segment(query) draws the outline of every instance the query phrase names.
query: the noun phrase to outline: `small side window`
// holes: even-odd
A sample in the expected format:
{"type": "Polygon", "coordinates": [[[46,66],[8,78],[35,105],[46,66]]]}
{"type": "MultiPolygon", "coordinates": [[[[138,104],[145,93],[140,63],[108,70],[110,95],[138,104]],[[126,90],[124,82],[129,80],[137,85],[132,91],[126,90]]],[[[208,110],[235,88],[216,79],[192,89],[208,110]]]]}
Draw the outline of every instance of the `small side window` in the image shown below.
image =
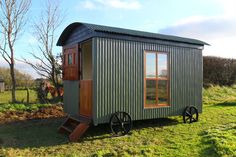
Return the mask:
{"type": "Polygon", "coordinates": [[[68,65],[71,65],[73,60],[72,54],[70,54],[72,53],[68,54],[68,65]]]}

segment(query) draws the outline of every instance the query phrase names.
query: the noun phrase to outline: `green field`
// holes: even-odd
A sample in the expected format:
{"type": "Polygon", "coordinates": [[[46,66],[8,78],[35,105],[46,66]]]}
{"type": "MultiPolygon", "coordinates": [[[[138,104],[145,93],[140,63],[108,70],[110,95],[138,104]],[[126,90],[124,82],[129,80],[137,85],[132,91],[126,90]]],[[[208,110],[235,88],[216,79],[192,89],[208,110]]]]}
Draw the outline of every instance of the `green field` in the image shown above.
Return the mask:
{"type": "MultiPolygon", "coordinates": [[[[16,99],[17,101],[22,103],[26,103],[27,99],[27,91],[25,90],[16,90],[16,99]]],[[[2,104],[6,104],[11,102],[11,91],[6,91],[2,93],[0,93],[0,105],[2,104]]],[[[37,103],[37,98],[36,91],[34,90],[29,90],[29,102],[32,103],[37,103]]]]}
{"type": "Polygon", "coordinates": [[[119,137],[110,137],[108,125],[100,125],[96,127],[91,127],[79,143],[69,143],[66,135],[57,133],[58,126],[62,123],[63,119],[56,119],[34,120],[22,122],[17,122],[9,124],[4,124],[0,126],[0,156],[175,156],[183,157],[194,156],[230,156],[236,156],[236,86],[230,88],[224,87],[214,87],[203,91],[203,99],[204,104],[203,111],[199,118],[199,122],[191,124],[182,124],[182,117],[172,117],[161,119],[134,122],[134,126],[130,135],[119,137]]]}

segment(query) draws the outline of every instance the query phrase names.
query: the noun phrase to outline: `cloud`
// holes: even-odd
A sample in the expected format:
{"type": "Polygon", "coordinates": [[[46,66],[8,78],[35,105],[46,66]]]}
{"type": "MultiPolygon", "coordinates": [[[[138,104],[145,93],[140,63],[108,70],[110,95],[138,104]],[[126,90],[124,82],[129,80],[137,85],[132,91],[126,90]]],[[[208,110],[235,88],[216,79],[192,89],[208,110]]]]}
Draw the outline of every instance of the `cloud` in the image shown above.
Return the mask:
{"type": "Polygon", "coordinates": [[[231,37],[236,35],[236,19],[229,17],[201,17],[188,17],[188,18],[180,20],[180,21],[166,28],[160,30],[159,32],[166,34],[182,35],[187,36],[198,38],[203,38],[207,40],[210,40],[216,38],[220,38],[231,37]]]}
{"type": "Polygon", "coordinates": [[[103,7],[109,8],[124,9],[129,10],[133,10],[141,8],[141,5],[139,1],[137,0],[86,0],[82,2],[82,7],[86,9],[92,9],[105,8],[103,7]]]}
{"type": "Polygon", "coordinates": [[[234,6],[236,5],[236,1],[232,0],[226,2],[222,0],[216,0],[216,3],[222,8],[223,12],[221,15],[211,16],[192,16],[181,19],[174,23],[168,27],[159,30],[160,33],[187,37],[199,39],[208,42],[212,46],[206,46],[203,52],[204,55],[218,56],[222,57],[231,58],[236,58],[236,49],[235,45],[236,37],[236,17],[235,10],[234,6]]]}
{"type": "Polygon", "coordinates": [[[89,0],[87,0],[83,2],[82,5],[85,9],[91,9],[91,10],[96,8],[95,3],[89,0]]]}
{"type": "Polygon", "coordinates": [[[219,6],[223,9],[225,17],[226,16],[230,16],[234,15],[233,16],[235,15],[235,11],[236,1],[234,0],[226,0],[228,1],[224,0],[217,0],[215,1],[218,5],[219,6]]]}
{"type": "Polygon", "coordinates": [[[212,46],[206,46],[204,51],[203,52],[204,55],[217,56],[229,58],[236,58],[236,48],[234,43],[236,40],[236,21],[234,18],[226,17],[215,17],[205,18],[199,19],[201,18],[196,18],[196,20],[192,20],[195,19],[194,17],[190,20],[183,20],[178,23],[168,27],[160,30],[159,32],[164,34],[168,34],[187,37],[199,39],[209,43],[212,46]]]}

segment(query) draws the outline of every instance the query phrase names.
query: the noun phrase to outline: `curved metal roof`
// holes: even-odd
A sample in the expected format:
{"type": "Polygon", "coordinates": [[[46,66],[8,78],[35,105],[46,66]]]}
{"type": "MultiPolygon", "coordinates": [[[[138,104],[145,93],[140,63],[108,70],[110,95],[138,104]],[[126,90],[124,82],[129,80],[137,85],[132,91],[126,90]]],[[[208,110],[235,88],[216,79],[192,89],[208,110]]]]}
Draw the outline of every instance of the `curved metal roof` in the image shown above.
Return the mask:
{"type": "Polygon", "coordinates": [[[71,33],[74,29],[82,25],[86,27],[86,28],[94,33],[92,36],[97,36],[99,35],[96,35],[96,32],[101,32],[107,34],[111,34],[116,35],[116,34],[129,36],[138,37],[144,38],[161,40],[178,42],[185,43],[187,43],[199,45],[209,45],[208,43],[195,39],[181,37],[169,35],[165,35],[156,33],[152,33],[148,32],[133,30],[121,28],[106,26],[92,24],[77,22],[76,22],[67,26],[62,33],[57,42],[57,46],[63,46],[71,33]]]}

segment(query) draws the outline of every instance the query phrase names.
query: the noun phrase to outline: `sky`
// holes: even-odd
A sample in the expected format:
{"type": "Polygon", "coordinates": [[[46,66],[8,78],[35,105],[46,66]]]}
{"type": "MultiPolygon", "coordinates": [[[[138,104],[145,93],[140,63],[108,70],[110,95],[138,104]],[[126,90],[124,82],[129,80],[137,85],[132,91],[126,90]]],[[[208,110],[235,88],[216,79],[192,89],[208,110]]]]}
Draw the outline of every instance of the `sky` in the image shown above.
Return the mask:
{"type": "MultiPolygon", "coordinates": [[[[55,43],[66,26],[74,22],[83,22],[95,24],[111,26],[131,29],[157,33],[172,35],[198,39],[208,43],[212,46],[205,46],[203,53],[204,56],[216,56],[228,58],[236,58],[236,46],[234,45],[236,40],[236,12],[235,8],[236,4],[236,0],[155,0],[60,0],[61,8],[66,15],[62,24],[58,29],[56,33],[55,43]]],[[[29,19],[27,23],[26,28],[18,40],[15,46],[16,58],[20,59],[24,56],[33,60],[28,53],[37,50],[37,41],[34,36],[31,26],[32,21],[37,19],[44,8],[45,0],[32,0],[32,5],[29,14],[29,19]]],[[[16,68],[17,68],[33,75],[35,78],[39,76],[27,65],[16,60],[16,68]]],[[[0,66],[8,66],[6,62],[5,62],[0,55],[0,66]]],[[[55,45],[54,51],[57,53],[61,52],[61,48],[55,45]]]]}

